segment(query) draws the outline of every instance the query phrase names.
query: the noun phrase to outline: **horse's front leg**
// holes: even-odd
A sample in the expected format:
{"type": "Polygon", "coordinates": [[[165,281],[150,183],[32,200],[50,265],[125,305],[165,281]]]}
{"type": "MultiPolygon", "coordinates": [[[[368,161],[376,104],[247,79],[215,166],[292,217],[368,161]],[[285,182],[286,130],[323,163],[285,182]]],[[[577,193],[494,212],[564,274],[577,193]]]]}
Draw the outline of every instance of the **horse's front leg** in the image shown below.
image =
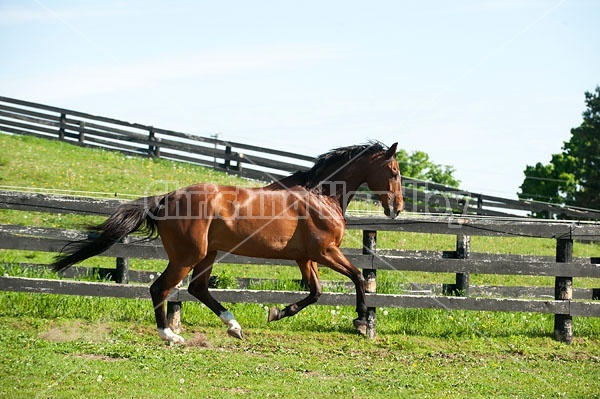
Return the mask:
{"type": "Polygon", "coordinates": [[[365,281],[361,271],[352,264],[341,251],[338,246],[330,245],[319,257],[318,262],[346,276],[352,280],[355,286],[356,292],[356,311],[358,316],[353,322],[354,327],[362,335],[366,335],[367,331],[367,310],[365,288],[365,281]]]}
{"type": "Polygon", "coordinates": [[[300,268],[304,282],[306,283],[309,289],[309,295],[305,298],[296,303],[289,305],[281,310],[276,307],[270,308],[268,319],[269,322],[275,321],[285,317],[293,316],[307,306],[316,302],[321,295],[322,292],[318,272],[318,263],[308,260],[298,260],[297,262],[300,268]]]}

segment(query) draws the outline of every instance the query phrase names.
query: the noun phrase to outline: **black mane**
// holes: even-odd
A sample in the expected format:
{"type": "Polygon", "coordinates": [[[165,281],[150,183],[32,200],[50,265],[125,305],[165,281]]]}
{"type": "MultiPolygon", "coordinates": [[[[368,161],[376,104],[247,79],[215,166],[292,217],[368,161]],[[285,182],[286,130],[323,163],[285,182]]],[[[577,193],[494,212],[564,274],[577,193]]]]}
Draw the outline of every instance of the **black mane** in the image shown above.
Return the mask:
{"type": "Polygon", "coordinates": [[[355,159],[365,156],[369,156],[387,150],[387,146],[378,141],[372,141],[365,144],[337,148],[318,156],[312,168],[306,171],[298,171],[291,175],[266,186],[267,189],[277,190],[278,189],[284,189],[295,186],[301,186],[309,190],[318,187],[323,180],[333,177],[325,172],[335,166],[340,167],[351,162],[355,159]]]}

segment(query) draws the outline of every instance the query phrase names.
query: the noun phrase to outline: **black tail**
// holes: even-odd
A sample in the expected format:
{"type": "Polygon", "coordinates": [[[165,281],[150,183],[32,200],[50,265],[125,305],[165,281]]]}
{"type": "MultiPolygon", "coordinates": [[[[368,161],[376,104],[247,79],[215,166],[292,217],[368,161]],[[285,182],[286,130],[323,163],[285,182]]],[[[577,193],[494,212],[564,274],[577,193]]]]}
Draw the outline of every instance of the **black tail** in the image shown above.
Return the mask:
{"type": "Polygon", "coordinates": [[[52,265],[54,271],[62,271],[75,264],[91,257],[102,253],[118,242],[126,235],[136,231],[141,231],[147,234],[147,239],[156,236],[158,219],[156,218],[163,196],[144,198],[119,206],[113,214],[105,221],[99,225],[90,227],[91,231],[98,232],[94,236],[84,240],[72,242],[66,245],[63,249],[60,255],[56,257],[55,261],[52,265]]]}

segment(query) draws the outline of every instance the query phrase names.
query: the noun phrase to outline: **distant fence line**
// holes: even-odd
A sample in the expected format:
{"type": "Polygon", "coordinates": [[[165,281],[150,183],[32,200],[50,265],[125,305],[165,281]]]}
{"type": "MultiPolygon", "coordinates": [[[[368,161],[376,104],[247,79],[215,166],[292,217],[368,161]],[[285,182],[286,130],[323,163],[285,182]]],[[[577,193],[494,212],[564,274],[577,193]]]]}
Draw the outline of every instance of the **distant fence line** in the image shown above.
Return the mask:
{"type": "MultiPolygon", "coordinates": [[[[347,228],[363,230],[363,249],[344,249],[344,253],[357,267],[361,268],[368,283],[369,334],[374,337],[376,307],[422,308],[549,313],[555,315],[555,335],[557,339],[568,342],[572,340],[572,316],[600,317],[599,288],[573,289],[573,279],[583,277],[600,278],[600,258],[574,258],[572,252],[573,239],[600,241],[600,225],[592,223],[545,221],[526,219],[512,221],[473,217],[421,217],[407,216],[394,220],[378,217],[347,217],[347,228]],[[470,246],[470,235],[497,236],[523,236],[555,239],[557,244],[556,257],[484,254],[471,253],[470,246]],[[376,249],[377,231],[423,232],[456,235],[456,250],[440,252],[381,250],[376,249]],[[377,294],[377,270],[414,271],[455,274],[456,282],[442,285],[440,289],[417,287],[418,292],[410,291],[406,294],[377,294]],[[546,276],[555,278],[555,287],[475,287],[470,285],[469,277],[471,273],[486,274],[546,276]],[[544,299],[522,299],[536,296],[544,299]]],[[[0,277],[0,290],[58,294],[132,298],[149,298],[147,287],[123,284],[81,282],[75,281],[9,277],[0,277]]],[[[108,215],[121,201],[105,200],[0,191],[0,209],[28,211],[108,215]]],[[[69,241],[85,238],[87,233],[78,231],[25,226],[0,225],[0,248],[52,252],[58,252],[69,241]]],[[[151,280],[150,274],[129,271],[129,258],[167,259],[159,240],[147,242],[133,242],[117,244],[103,255],[116,258],[116,269],[101,272],[119,282],[151,280]]],[[[246,303],[292,303],[307,294],[302,292],[237,289],[214,289],[215,298],[225,302],[246,303]]],[[[272,265],[296,265],[288,261],[250,258],[228,254],[218,254],[221,263],[272,265]]],[[[319,305],[354,305],[355,294],[327,292],[319,300],[319,305]]],[[[173,303],[194,300],[183,287],[173,291],[170,299],[173,303]]],[[[101,270],[81,267],[74,269],[73,276],[101,270]]]]}
{"type": "MultiPolygon", "coordinates": [[[[198,136],[137,123],[130,123],[114,119],[6,97],[0,97],[0,132],[57,139],[77,145],[118,151],[128,155],[149,156],[191,163],[254,179],[269,181],[280,178],[298,170],[306,170],[314,163],[314,157],[241,143],[198,136]]],[[[512,216],[526,212],[545,213],[551,218],[556,217],[576,219],[600,219],[600,211],[586,210],[532,201],[522,201],[475,193],[405,177],[403,181],[405,194],[406,208],[415,212],[448,213],[493,216],[512,216]]],[[[356,197],[369,198],[368,193],[356,197]]]]}

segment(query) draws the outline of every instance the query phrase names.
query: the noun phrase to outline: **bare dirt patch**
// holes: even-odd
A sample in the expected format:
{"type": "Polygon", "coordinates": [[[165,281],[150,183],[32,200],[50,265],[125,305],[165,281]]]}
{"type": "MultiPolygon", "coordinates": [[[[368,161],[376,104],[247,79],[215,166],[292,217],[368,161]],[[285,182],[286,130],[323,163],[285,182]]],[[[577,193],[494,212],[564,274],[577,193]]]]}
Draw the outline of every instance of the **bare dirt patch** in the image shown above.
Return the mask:
{"type": "Polygon", "coordinates": [[[78,321],[63,323],[51,326],[47,331],[41,333],[40,336],[43,339],[54,342],[84,341],[87,342],[98,342],[106,340],[110,333],[110,327],[105,324],[89,324],[78,321]]]}
{"type": "Polygon", "coordinates": [[[197,332],[196,332],[192,338],[188,340],[186,340],[185,345],[189,347],[211,348],[212,348],[212,345],[208,340],[205,334],[197,332]]]}

